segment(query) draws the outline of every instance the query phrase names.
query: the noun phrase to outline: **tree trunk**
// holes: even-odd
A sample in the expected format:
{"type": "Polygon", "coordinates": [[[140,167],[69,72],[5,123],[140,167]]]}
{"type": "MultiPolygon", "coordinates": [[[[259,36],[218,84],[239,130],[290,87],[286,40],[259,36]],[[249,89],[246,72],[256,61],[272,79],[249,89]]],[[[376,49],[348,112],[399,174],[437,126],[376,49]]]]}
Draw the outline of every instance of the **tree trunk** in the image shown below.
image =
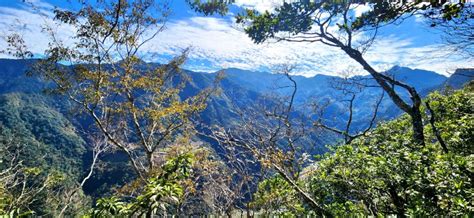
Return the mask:
{"type": "Polygon", "coordinates": [[[346,46],[342,46],[341,49],[353,59],[359,63],[375,80],[389,96],[391,100],[395,103],[395,105],[405,112],[410,116],[412,120],[413,138],[416,143],[423,146],[425,145],[424,131],[421,110],[420,112],[421,98],[415,88],[406,84],[386,76],[380,73],[373,68],[363,57],[361,53],[357,50],[346,46]],[[393,86],[398,86],[405,89],[409,93],[412,104],[407,104],[399,95],[395,90],[393,86]]]}
{"type": "Polygon", "coordinates": [[[153,216],[151,207],[147,212],[145,216],[147,218],[152,218],[153,216]]]}
{"type": "Polygon", "coordinates": [[[405,212],[404,200],[399,196],[394,185],[390,185],[389,188],[389,193],[396,210],[397,216],[398,217],[406,217],[405,212]]]}
{"type": "Polygon", "coordinates": [[[320,205],[307,193],[300,188],[293,179],[286,174],[282,168],[275,164],[272,164],[273,166],[284,179],[293,187],[295,191],[297,191],[304,201],[315,210],[316,213],[320,216],[332,217],[332,214],[320,205]]]}
{"type": "Polygon", "coordinates": [[[424,140],[425,142],[424,131],[423,127],[424,128],[421,112],[418,106],[417,108],[413,108],[412,113],[410,114],[412,121],[412,127],[414,136],[413,136],[416,143],[420,145],[425,145],[424,140]]]}
{"type": "Polygon", "coordinates": [[[430,113],[430,122],[433,132],[435,135],[442,148],[445,153],[448,153],[449,151],[446,144],[443,139],[437,127],[436,126],[436,116],[434,110],[433,111],[431,107],[429,101],[426,101],[426,106],[428,110],[430,113]]]}

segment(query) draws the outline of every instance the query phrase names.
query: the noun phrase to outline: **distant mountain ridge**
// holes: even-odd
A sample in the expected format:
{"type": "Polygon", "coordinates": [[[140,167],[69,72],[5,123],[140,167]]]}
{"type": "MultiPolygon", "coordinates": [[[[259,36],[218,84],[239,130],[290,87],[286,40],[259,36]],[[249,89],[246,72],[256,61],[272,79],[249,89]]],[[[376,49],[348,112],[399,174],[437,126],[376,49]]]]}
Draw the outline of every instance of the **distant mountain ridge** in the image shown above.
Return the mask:
{"type": "MultiPolygon", "coordinates": [[[[295,101],[297,105],[303,107],[309,103],[313,103],[322,104],[328,101],[331,103],[326,112],[328,116],[329,122],[336,126],[344,123],[347,118],[347,106],[343,101],[348,98],[339,90],[333,88],[334,83],[342,79],[341,77],[325,75],[316,75],[312,77],[295,76],[291,77],[297,82],[297,91],[295,101]]],[[[270,93],[277,93],[283,95],[289,95],[291,91],[290,82],[284,75],[250,71],[232,68],[224,70],[226,75],[226,79],[230,83],[255,92],[262,95],[270,93]]],[[[448,81],[448,77],[429,71],[395,66],[386,73],[392,76],[396,79],[413,86],[424,96],[430,92],[439,88],[448,81]]],[[[359,118],[370,117],[372,112],[371,107],[378,99],[383,91],[379,88],[369,87],[358,93],[354,105],[354,113],[355,117],[354,126],[363,125],[367,120],[359,118]]],[[[385,119],[390,119],[398,116],[401,113],[387,96],[381,104],[380,113],[380,118],[385,119]]],[[[354,78],[362,79],[367,81],[367,85],[373,86],[377,86],[376,82],[368,75],[366,76],[355,76],[354,78]]],[[[402,89],[397,89],[403,98],[408,98],[408,93],[404,93],[402,89]]],[[[307,109],[300,109],[308,112],[312,112],[307,109]]]]}
{"type": "MultiPolygon", "coordinates": [[[[284,75],[250,71],[233,68],[224,69],[225,76],[220,85],[222,90],[219,96],[214,96],[209,103],[207,108],[202,114],[202,118],[206,123],[221,124],[227,126],[239,119],[231,107],[253,105],[259,99],[263,98],[267,95],[289,95],[291,91],[290,82],[284,75]]],[[[342,77],[323,75],[316,75],[312,77],[292,76],[297,84],[297,92],[295,98],[296,105],[302,111],[311,112],[309,108],[304,108],[309,103],[331,102],[327,112],[327,119],[336,126],[343,123],[347,115],[347,105],[343,102],[347,97],[339,90],[335,90],[332,85],[342,77]]],[[[462,69],[449,78],[431,71],[395,66],[387,72],[396,79],[413,86],[424,96],[430,92],[441,88],[447,85],[451,85],[455,88],[460,88],[464,82],[473,79],[460,74],[472,75],[472,70],[462,69]]],[[[39,93],[47,84],[35,77],[27,77],[24,73],[33,60],[0,59],[0,94],[12,92],[39,93]]],[[[354,103],[355,126],[365,122],[362,118],[371,116],[370,106],[380,97],[382,92],[380,88],[369,87],[359,93],[354,103]]],[[[188,96],[196,94],[201,90],[212,85],[217,73],[200,73],[185,70],[186,74],[192,79],[183,92],[182,96],[188,96]]],[[[387,96],[381,104],[380,115],[381,119],[389,119],[397,116],[401,113],[393,104],[387,96]]],[[[367,80],[369,85],[377,85],[369,76],[355,76],[358,78],[367,80]]],[[[408,95],[399,90],[400,94],[407,99],[408,95]]]]}
{"type": "MultiPolygon", "coordinates": [[[[26,76],[25,72],[35,60],[22,60],[0,59],[0,128],[5,127],[13,130],[21,128],[22,133],[26,134],[29,141],[39,142],[43,145],[41,152],[48,152],[57,156],[66,157],[65,160],[58,160],[54,159],[50,161],[68,161],[71,168],[66,170],[71,174],[75,174],[74,168],[78,168],[82,163],[87,164],[88,158],[83,159],[82,155],[87,155],[87,140],[83,133],[91,122],[84,118],[72,117],[68,110],[71,106],[60,97],[43,94],[42,91],[48,84],[38,78],[26,76]],[[18,127],[10,123],[18,123],[18,127]]],[[[230,128],[235,125],[239,125],[240,117],[236,112],[236,108],[254,107],[261,104],[261,100],[270,96],[280,98],[291,93],[291,88],[288,88],[289,80],[283,75],[249,71],[232,68],[225,70],[225,77],[220,82],[220,93],[211,97],[206,108],[199,116],[199,120],[206,125],[218,125],[230,128]]],[[[332,88],[332,82],[342,79],[340,77],[323,75],[318,75],[309,78],[298,76],[291,77],[297,82],[297,92],[295,101],[297,112],[307,117],[308,125],[312,125],[312,121],[317,118],[307,106],[307,102],[320,103],[328,100],[331,104],[325,111],[324,119],[326,123],[334,127],[344,126],[347,119],[347,105],[344,101],[347,97],[339,91],[332,88]]],[[[424,95],[434,90],[440,89],[448,85],[458,88],[473,78],[464,75],[473,75],[471,70],[461,70],[449,78],[430,71],[419,70],[401,67],[395,67],[390,72],[395,78],[414,86],[424,95]]],[[[120,183],[133,176],[127,170],[126,159],[118,154],[112,154],[106,158],[115,168],[108,173],[103,172],[103,176],[91,179],[84,189],[89,193],[98,193],[104,191],[103,186],[97,188],[97,184],[115,184],[120,183]]],[[[353,132],[363,128],[367,125],[367,120],[373,113],[372,106],[382,92],[380,88],[369,87],[359,93],[354,104],[353,132]]],[[[182,97],[195,95],[200,91],[213,85],[217,73],[200,73],[185,70],[186,75],[190,77],[190,81],[181,94],[182,97]]],[[[326,151],[325,145],[334,143],[337,137],[330,133],[316,136],[311,135],[312,143],[308,145],[308,153],[319,154],[326,151]]],[[[401,112],[393,104],[390,99],[385,98],[382,102],[378,118],[387,120],[398,116],[401,112]]],[[[368,80],[370,85],[376,85],[368,76],[358,77],[368,80]]],[[[262,101],[271,107],[272,102],[270,97],[268,102],[262,101]]],[[[214,142],[209,142],[212,147],[214,142]]]]}
{"type": "Polygon", "coordinates": [[[457,69],[449,78],[445,83],[444,85],[447,86],[451,87],[455,89],[459,89],[461,88],[469,82],[469,81],[474,79],[474,68],[460,68],[462,69],[457,69]]]}
{"type": "MultiPolygon", "coordinates": [[[[289,85],[289,81],[285,79],[284,75],[250,71],[233,68],[229,68],[224,70],[229,80],[247,89],[258,92],[263,92],[274,91],[279,87],[284,87],[289,85]]],[[[448,78],[440,74],[430,71],[395,66],[387,72],[393,75],[395,79],[399,80],[413,86],[419,90],[430,89],[444,83],[448,78]]],[[[318,74],[312,77],[293,76],[293,79],[298,83],[298,92],[296,97],[298,102],[302,102],[312,96],[324,96],[324,93],[327,93],[328,89],[332,89],[331,84],[334,80],[341,79],[341,77],[318,74]]],[[[355,76],[360,78],[371,79],[369,75],[367,76],[355,76]]],[[[375,80],[370,84],[376,85],[375,80]]],[[[279,92],[283,94],[287,92],[279,91],[279,92]]]]}

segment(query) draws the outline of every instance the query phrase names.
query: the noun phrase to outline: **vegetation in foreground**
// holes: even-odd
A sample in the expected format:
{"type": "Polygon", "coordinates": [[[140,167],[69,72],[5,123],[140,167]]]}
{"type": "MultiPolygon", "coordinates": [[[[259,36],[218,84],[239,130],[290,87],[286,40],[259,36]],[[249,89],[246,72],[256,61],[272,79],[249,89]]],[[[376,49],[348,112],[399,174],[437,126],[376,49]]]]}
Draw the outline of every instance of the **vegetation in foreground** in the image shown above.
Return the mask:
{"type": "MultiPolygon", "coordinates": [[[[74,43],[66,45],[58,41],[52,28],[42,28],[52,39],[42,58],[31,73],[51,83],[48,91],[61,95],[74,104],[77,114],[84,115],[87,139],[82,141],[73,125],[56,112],[45,102],[15,94],[2,96],[0,150],[2,154],[0,165],[0,214],[13,217],[33,215],[101,217],[120,216],[145,216],[231,214],[234,210],[244,208],[248,214],[285,215],[312,214],[330,216],[351,214],[358,215],[473,215],[473,135],[473,83],[460,91],[450,91],[442,95],[436,92],[423,101],[415,88],[378,71],[365,59],[364,54],[377,37],[377,28],[401,20],[419,10],[434,10],[435,21],[447,24],[472,18],[462,3],[442,5],[435,3],[419,5],[420,1],[404,4],[370,1],[373,8],[357,17],[351,16],[352,5],[365,2],[335,1],[286,3],[273,12],[258,13],[252,9],[237,17],[237,22],[243,24],[246,34],[258,44],[271,39],[299,42],[309,40],[341,49],[370,75],[399,109],[406,113],[401,118],[381,124],[371,131],[377,114],[377,110],[368,129],[357,135],[350,135],[350,118],[345,131],[337,131],[346,138],[344,144],[333,146],[332,151],[310,164],[313,158],[301,151],[310,140],[293,140],[305,137],[308,122],[295,122],[292,111],[297,86],[287,69],[283,72],[293,84],[294,92],[288,101],[275,102],[273,113],[260,114],[248,124],[239,122],[240,138],[230,132],[211,129],[210,134],[228,155],[217,154],[200,143],[193,118],[205,108],[208,98],[216,91],[213,86],[192,96],[181,95],[189,81],[181,73],[181,66],[186,59],[188,49],[165,65],[147,65],[138,58],[143,45],[164,30],[169,7],[165,4],[156,6],[154,0],[134,1],[119,0],[115,2],[101,1],[84,5],[77,11],[58,9],[54,10],[55,22],[74,27],[74,43]],[[99,162],[103,154],[118,152],[128,164],[122,171],[135,173],[124,185],[107,188],[108,192],[95,199],[82,193],[84,186],[96,170],[107,168],[99,162]],[[362,33],[368,34],[369,40],[357,41],[353,36],[362,33]],[[403,98],[395,87],[408,93],[410,98],[403,98]],[[35,102],[41,107],[30,107],[28,102],[35,102]],[[87,156],[91,163],[84,162],[81,156],[87,156]],[[54,146],[68,146],[64,150],[54,146]],[[334,22],[338,28],[329,28],[334,22]],[[85,152],[83,144],[89,145],[85,152]]],[[[10,47],[3,52],[22,58],[32,57],[20,35],[13,34],[5,39],[10,47]]],[[[227,4],[204,4],[198,1],[186,1],[198,11],[208,14],[227,12],[227,4]]],[[[460,23],[469,26],[470,22],[460,23]]]]}
{"type": "MultiPolygon", "coordinates": [[[[472,215],[474,208],[472,198],[474,191],[472,181],[474,169],[473,147],[474,143],[474,84],[470,83],[463,90],[432,93],[424,102],[430,105],[431,112],[425,105],[425,120],[431,120],[430,116],[434,116],[434,126],[429,122],[425,124],[426,138],[426,145],[422,146],[415,144],[411,135],[409,116],[403,116],[395,120],[381,124],[367,135],[354,140],[349,144],[333,146],[332,151],[320,157],[314,165],[307,168],[298,180],[298,185],[310,194],[325,211],[326,215],[384,215],[395,214],[399,216],[416,215],[428,216],[433,215],[472,215]],[[443,141],[439,141],[438,135],[443,141]]],[[[216,178],[216,172],[226,170],[218,161],[212,161],[209,151],[195,146],[186,146],[187,141],[181,141],[184,147],[171,147],[170,154],[161,165],[159,170],[144,183],[139,181],[131,185],[128,192],[122,190],[110,197],[98,199],[92,208],[84,204],[80,210],[86,216],[98,217],[144,215],[165,215],[180,214],[179,209],[192,198],[194,203],[207,200],[196,196],[208,196],[212,191],[198,192],[197,182],[216,178]]],[[[53,209],[50,201],[64,180],[55,173],[45,174],[46,169],[36,168],[21,164],[12,169],[7,163],[13,163],[13,156],[4,156],[2,160],[2,187],[0,187],[0,213],[16,216],[34,213],[39,214],[53,209]],[[4,181],[20,181],[28,187],[27,193],[20,185],[9,189],[10,183],[4,181]],[[22,192],[30,197],[28,201],[18,202],[18,197],[22,192]],[[30,209],[45,208],[43,212],[30,209]]],[[[266,179],[260,183],[249,205],[251,214],[284,215],[317,214],[281,176],[276,175],[266,179]]],[[[5,141],[8,133],[3,130],[2,145],[18,146],[5,141]]],[[[209,208],[200,208],[211,213],[217,212],[209,208]]],[[[208,186],[213,184],[203,182],[208,186]]]]}
{"type": "MultiPolygon", "coordinates": [[[[445,95],[438,92],[432,93],[424,102],[430,105],[432,113],[425,108],[425,119],[430,120],[429,116],[435,115],[435,128],[429,123],[425,124],[427,143],[423,147],[412,142],[409,117],[405,115],[395,120],[382,124],[365,136],[359,138],[348,144],[333,147],[333,151],[323,156],[301,179],[301,183],[328,212],[332,215],[382,215],[395,214],[399,216],[413,215],[418,216],[446,215],[451,216],[468,215],[473,213],[474,209],[472,198],[474,191],[473,181],[474,165],[474,135],[474,84],[470,83],[461,91],[450,91],[445,95]],[[439,141],[436,131],[438,131],[444,142],[439,141]],[[445,149],[440,143],[445,143],[445,149]]],[[[266,180],[259,185],[254,204],[256,209],[260,209],[270,214],[288,214],[299,215],[308,213],[312,210],[304,210],[304,202],[295,200],[299,196],[278,176],[266,180]]]]}

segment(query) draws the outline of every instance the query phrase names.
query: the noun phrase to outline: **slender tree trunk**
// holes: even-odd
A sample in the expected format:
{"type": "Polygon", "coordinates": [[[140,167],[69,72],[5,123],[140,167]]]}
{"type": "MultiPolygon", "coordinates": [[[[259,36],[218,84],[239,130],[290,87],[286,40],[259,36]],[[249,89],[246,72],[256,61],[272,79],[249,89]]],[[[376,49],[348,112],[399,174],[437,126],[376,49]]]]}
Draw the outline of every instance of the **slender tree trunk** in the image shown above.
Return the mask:
{"type": "Polygon", "coordinates": [[[406,212],[405,209],[404,201],[398,194],[394,185],[390,185],[389,188],[389,193],[393,203],[394,203],[397,215],[397,217],[406,217],[405,212],[406,212]]]}
{"type": "Polygon", "coordinates": [[[252,217],[250,213],[250,204],[248,201],[246,208],[247,206],[246,211],[247,214],[246,215],[247,218],[251,218],[252,217]]]}
{"type": "Polygon", "coordinates": [[[153,158],[153,152],[150,151],[146,151],[147,155],[148,162],[149,164],[148,169],[148,173],[153,173],[155,166],[153,158]]]}
{"type": "Polygon", "coordinates": [[[357,50],[346,46],[342,46],[341,49],[353,59],[359,63],[375,80],[389,96],[396,106],[406,113],[411,117],[412,121],[413,137],[415,142],[420,145],[424,146],[425,142],[422,115],[420,108],[421,102],[421,98],[414,87],[408,85],[386,76],[382,74],[377,71],[363,58],[361,53],[357,50]],[[399,86],[403,88],[409,92],[412,103],[411,105],[406,103],[395,90],[393,86],[399,86]]]}
{"type": "Polygon", "coordinates": [[[153,211],[151,207],[150,207],[147,212],[145,216],[147,218],[152,218],[153,216],[152,210],[153,211]]]}
{"type": "Polygon", "coordinates": [[[273,164],[273,166],[284,179],[296,190],[306,203],[312,207],[314,210],[315,208],[316,213],[320,216],[332,217],[332,214],[320,205],[307,193],[300,188],[292,178],[287,175],[282,168],[275,164],[273,164]]]}
{"type": "Polygon", "coordinates": [[[430,123],[433,131],[444,152],[446,153],[450,152],[449,151],[446,144],[441,136],[441,135],[435,123],[436,123],[436,116],[434,110],[433,111],[431,107],[429,101],[426,101],[426,106],[428,110],[430,113],[430,123]]]}

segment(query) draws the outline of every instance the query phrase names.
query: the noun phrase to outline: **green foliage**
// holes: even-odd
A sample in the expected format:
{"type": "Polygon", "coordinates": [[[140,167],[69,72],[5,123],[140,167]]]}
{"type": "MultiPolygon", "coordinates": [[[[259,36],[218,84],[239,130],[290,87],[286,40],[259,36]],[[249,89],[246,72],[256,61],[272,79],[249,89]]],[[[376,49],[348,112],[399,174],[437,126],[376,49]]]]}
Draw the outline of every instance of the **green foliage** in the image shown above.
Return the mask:
{"type": "MultiPolygon", "coordinates": [[[[38,95],[30,95],[15,93],[0,95],[0,214],[8,214],[16,216],[27,213],[38,215],[54,215],[62,204],[63,191],[68,190],[82,175],[82,156],[85,151],[84,142],[77,134],[74,127],[64,116],[51,106],[45,98],[38,95]]],[[[78,211],[70,211],[75,214],[78,211]]]]}
{"type": "Polygon", "coordinates": [[[276,9],[276,12],[272,13],[267,11],[263,13],[260,13],[254,10],[246,10],[246,14],[241,14],[237,16],[237,23],[244,23],[251,22],[245,29],[245,31],[252,40],[256,43],[262,43],[268,39],[275,38],[279,32],[287,32],[292,35],[296,35],[302,32],[310,31],[314,23],[309,14],[317,9],[319,4],[307,1],[301,1],[303,2],[291,3],[285,3],[280,7],[276,9]]]}
{"type": "Polygon", "coordinates": [[[102,198],[98,199],[96,203],[96,208],[98,208],[94,210],[92,214],[93,217],[107,217],[107,215],[112,216],[127,214],[130,213],[130,209],[128,205],[124,202],[121,201],[118,197],[112,196],[113,197],[106,198],[102,198]]]}
{"type": "Polygon", "coordinates": [[[285,2],[272,12],[266,11],[262,13],[248,9],[245,13],[237,15],[237,22],[245,25],[245,31],[250,38],[256,43],[261,43],[269,39],[283,39],[287,37],[295,36],[301,33],[308,35],[297,40],[315,42],[320,40],[313,40],[314,37],[326,37],[318,33],[320,27],[324,29],[329,25],[334,25],[346,33],[369,29],[382,25],[393,22],[406,15],[409,15],[419,11],[427,11],[427,16],[433,16],[433,14],[441,14],[444,20],[450,20],[454,17],[457,17],[464,7],[463,3],[454,3],[442,4],[438,1],[432,1],[428,4],[420,4],[421,1],[406,2],[402,3],[398,1],[389,2],[381,0],[355,1],[327,0],[329,1],[301,1],[285,2]],[[370,5],[371,9],[356,17],[347,15],[350,10],[358,5],[370,5]],[[279,33],[286,33],[284,37],[279,33]]]}
{"type": "Polygon", "coordinates": [[[128,202],[122,200],[117,197],[113,196],[109,198],[103,198],[98,200],[96,206],[91,215],[94,217],[108,217],[112,215],[129,216],[148,214],[147,215],[157,214],[166,215],[169,206],[178,203],[179,199],[183,193],[183,188],[178,181],[188,178],[194,158],[192,154],[186,153],[170,159],[162,166],[162,172],[148,179],[147,182],[140,195],[128,202]]]}
{"type": "Polygon", "coordinates": [[[465,91],[457,91],[451,94],[447,97],[437,92],[431,94],[429,100],[430,105],[434,111],[437,111],[436,115],[436,126],[441,133],[442,138],[447,142],[449,150],[460,154],[467,155],[472,154],[474,147],[474,122],[474,116],[473,112],[474,108],[474,86],[472,82],[465,87],[465,91]]]}
{"type": "Polygon", "coordinates": [[[191,8],[200,13],[202,13],[206,15],[211,15],[216,14],[225,15],[228,11],[228,6],[229,4],[234,2],[236,0],[186,0],[186,1],[191,8]]]}
{"type": "Polygon", "coordinates": [[[472,177],[474,172],[473,139],[474,125],[473,88],[472,84],[463,90],[444,96],[438,93],[431,94],[428,99],[434,111],[437,120],[436,124],[448,146],[449,152],[445,153],[437,140],[429,124],[425,126],[426,132],[426,146],[422,147],[416,146],[412,141],[409,116],[404,116],[394,121],[379,125],[373,132],[354,141],[349,145],[342,145],[336,148],[332,154],[327,154],[325,158],[317,163],[317,168],[311,176],[311,190],[317,199],[323,204],[335,215],[341,215],[349,213],[369,215],[395,214],[402,215],[420,215],[424,216],[437,215],[459,215],[472,214],[474,210],[473,198],[474,192],[472,177]]]}
{"type": "MultiPolygon", "coordinates": [[[[72,124],[56,109],[50,106],[51,103],[43,97],[38,95],[31,95],[16,93],[12,93],[0,95],[0,128],[2,129],[3,137],[15,137],[16,141],[22,144],[26,147],[20,155],[21,159],[26,166],[32,166],[42,168],[56,169],[67,174],[73,180],[82,174],[82,156],[85,152],[84,141],[78,134],[72,124]]],[[[6,144],[0,144],[1,147],[6,144]]]]}
{"type": "Polygon", "coordinates": [[[301,203],[299,198],[295,190],[280,176],[276,175],[259,183],[257,192],[254,194],[254,198],[250,205],[251,208],[257,211],[261,211],[266,216],[272,215],[285,216],[289,216],[302,215],[305,213],[305,209],[301,203]]]}
{"type": "Polygon", "coordinates": [[[441,14],[443,19],[447,21],[449,21],[455,18],[458,18],[462,13],[463,8],[464,10],[464,3],[461,1],[460,3],[454,4],[448,4],[444,5],[440,11],[437,13],[440,13],[441,14]]]}

